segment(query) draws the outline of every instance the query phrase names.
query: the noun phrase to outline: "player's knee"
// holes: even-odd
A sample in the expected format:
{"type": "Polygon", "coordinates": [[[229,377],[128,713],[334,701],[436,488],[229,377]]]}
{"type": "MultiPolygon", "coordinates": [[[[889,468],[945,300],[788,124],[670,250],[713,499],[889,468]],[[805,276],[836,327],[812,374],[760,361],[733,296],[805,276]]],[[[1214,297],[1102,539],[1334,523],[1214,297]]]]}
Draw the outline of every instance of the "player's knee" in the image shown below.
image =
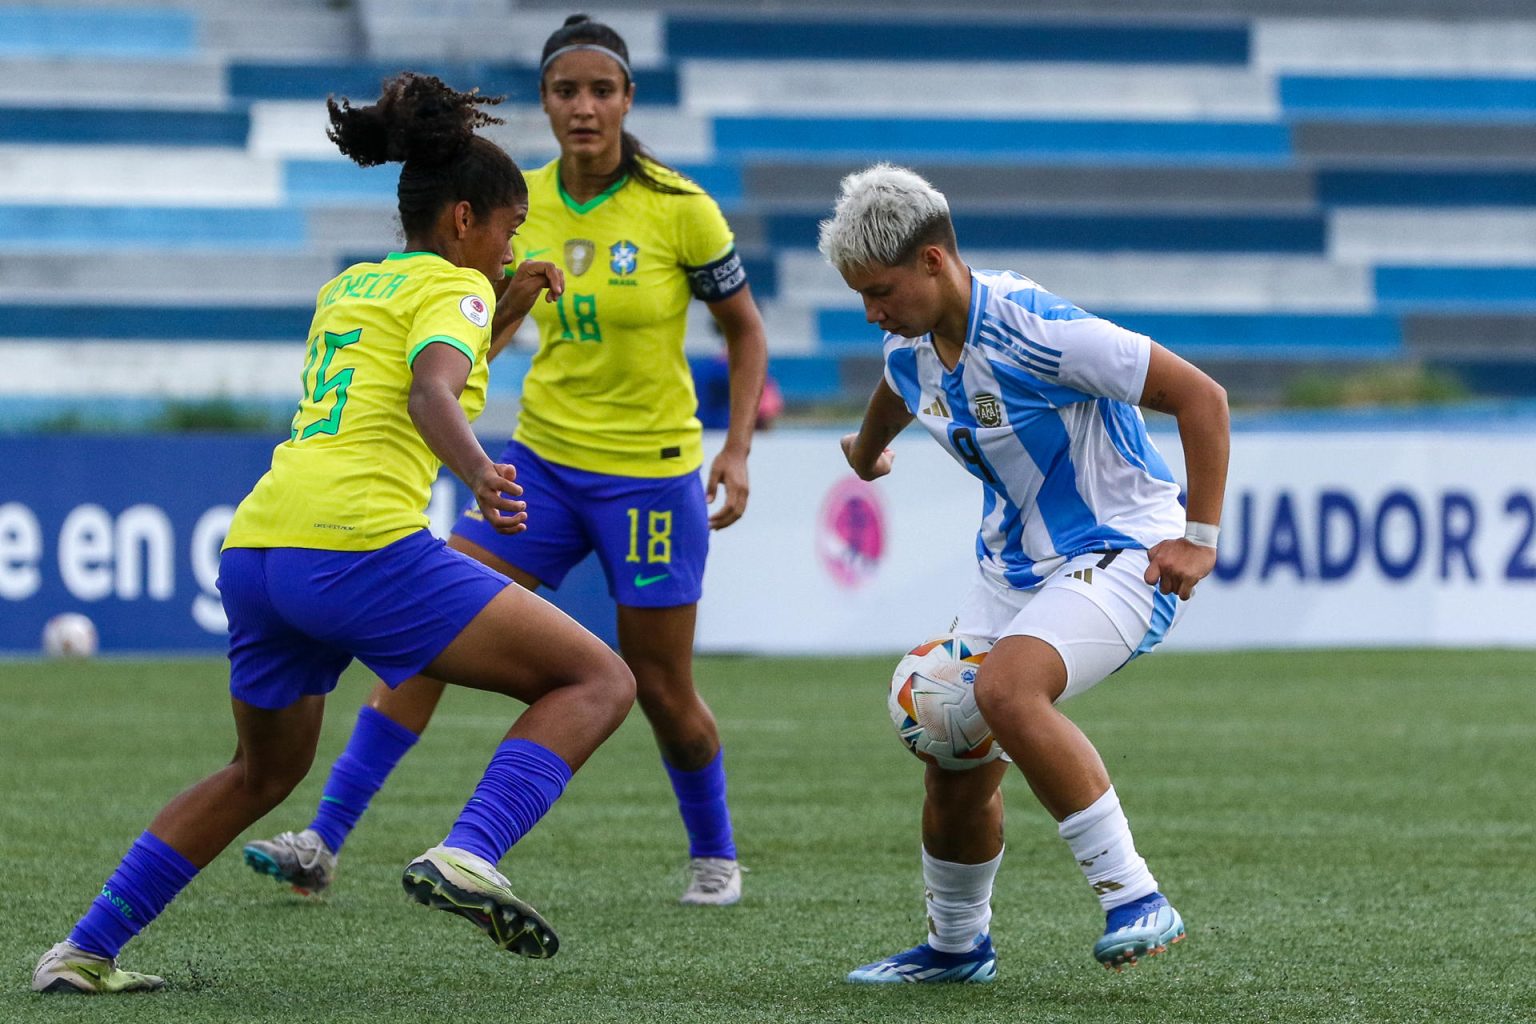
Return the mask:
{"type": "Polygon", "coordinates": [[[987,671],[984,666],[975,679],[973,689],[974,697],[984,719],[989,722],[1006,711],[1012,695],[1009,679],[1001,673],[987,671]]]}
{"type": "Polygon", "coordinates": [[[615,728],[626,716],[636,700],[636,684],[635,677],[623,660],[614,655],[603,659],[603,663],[590,673],[586,685],[591,691],[596,706],[605,708],[615,728]]]}
{"type": "Polygon", "coordinates": [[[925,792],[930,806],[942,813],[952,810],[967,812],[984,806],[997,796],[997,788],[989,772],[972,770],[947,770],[934,765],[925,771],[925,792]]]}
{"type": "Polygon", "coordinates": [[[1024,716],[1049,708],[1054,698],[1049,692],[1049,680],[1028,672],[1007,673],[989,670],[985,664],[974,682],[974,697],[984,719],[991,723],[1024,716]]]}

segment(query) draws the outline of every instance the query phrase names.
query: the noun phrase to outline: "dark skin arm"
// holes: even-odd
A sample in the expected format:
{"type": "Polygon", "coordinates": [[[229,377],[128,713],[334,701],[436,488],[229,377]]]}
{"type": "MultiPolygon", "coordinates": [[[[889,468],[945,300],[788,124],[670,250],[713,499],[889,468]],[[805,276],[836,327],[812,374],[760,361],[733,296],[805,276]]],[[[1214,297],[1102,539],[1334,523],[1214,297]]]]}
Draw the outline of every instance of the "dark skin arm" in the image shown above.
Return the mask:
{"type": "Polygon", "coordinates": [[[502,534],[515,534],[526,529],[526,503],[515,499],[523,490],[516,482],[514,466],[494,463],[481,448],[459,403],[473,365],[463,353],[446,343],[433,343],[421,351],[413,364],[413,377],[407,404],[412,422],[433,453],[452,473],[469,486],[487,523],[502,534]]]}
{"type": "MultiPolygon", "coordinates": [[[[1185,457],[1187,482],[1187,520],[1216,526],[1221,519],[1230,447],[1230,424],[1226,392],[1217,382],[1191,364],[1154,342],[1140,406],[1175,416],[1185,457]]],[[[1177,537],[1155,545],[1149,550],[1150,565],[1145,575],[1146,583],[1158,585],[1161,592],[1189,599],[1196,584],[1214,569],[1217,551],[1177,537]]]]}
{"type": "Polygon", "coordinates": [[[749,493],[747,463],[767,368],[766,335],[762,319],[747,286],[728,298],[709,304],[710,311],[725,336],[729,367],[730,417],[725,445],[711,465],[707,481],[707,500],[713,504],[718,488],[724,484],[725,502],[709,518],[711,529],[723,529],[740,519],[746,508],[749,493]]]}
{"type": "Polygon", "coordinates": [[[850,466],[859,477],[867,481],[886,475],[891,471],[894,454],[887,446],[915,417],[882,377],[871,397],[858,433],[845,435],[841,440],[842,449],[850,466]]]}
{"type": "Polygon", "coordinates": [[[504,277],[494,285],[496,300],[492,329],[492,342],[488,359],[493,359],[507,346],[538,298],[540,291],[545,292],[545,302],[556,302],[564,292],[564,273],[557,265],[544,261],[525,261],[517,266],[514,275],[504,277]]]}

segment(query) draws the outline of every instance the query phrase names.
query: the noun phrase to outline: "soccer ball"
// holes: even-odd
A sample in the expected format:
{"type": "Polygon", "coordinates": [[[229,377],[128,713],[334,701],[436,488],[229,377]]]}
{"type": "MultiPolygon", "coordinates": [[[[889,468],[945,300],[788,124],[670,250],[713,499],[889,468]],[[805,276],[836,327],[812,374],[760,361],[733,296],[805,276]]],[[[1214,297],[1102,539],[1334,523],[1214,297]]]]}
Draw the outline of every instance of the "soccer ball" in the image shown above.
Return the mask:
{"type": "Polygon", "coordinates": [[[997,759],[1004,752],[996,742],[975,701],[973,686],[978,669],[991,645],[979,638],[946,635],[928,641],[911,650],[898,664],[891,683],[888,702],[889,712],[903,742],[920,759],[949,770],[966,770],[997,759]]]}
{"type": "Polygon", "coordinates": [[[98,635],[95,625],[87,616],[77,613],[63,613],[50,618],[45,625],[42,637],[43,649],[48,656],[58,658],[89,658],[98,651],[98,635]]]}

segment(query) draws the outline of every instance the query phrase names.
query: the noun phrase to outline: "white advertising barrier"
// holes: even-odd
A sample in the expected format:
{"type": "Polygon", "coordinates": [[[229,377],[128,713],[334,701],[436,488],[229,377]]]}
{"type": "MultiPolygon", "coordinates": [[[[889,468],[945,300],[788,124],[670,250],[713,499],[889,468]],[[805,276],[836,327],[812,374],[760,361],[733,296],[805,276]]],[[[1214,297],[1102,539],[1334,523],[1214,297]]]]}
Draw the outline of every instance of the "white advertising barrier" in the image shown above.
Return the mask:
{"type": "Polygon", "coordinates": [[[713,533],[699,615],[698,645],[701,650],[776,653],[848,653],[900,651],[946,629],[976,570],[974,544],[981,511],[981,487],[926,436],[898,437],[894,473],[872,484],[861,481],[850,472],[834,433],[764,434],[754,440],[750,464],[751,490],[747,516],[726,530],[713,533]]]}
{"type": "MultiPolygon", "coordinates": [[[[1536,646],[1536,436],[1520,433],[1361,433],[1235,434],[1217,572],[1202,585],[1169,643],[1170,647],[1413,646],[1536,646]]],[[[1179,454],[1176,437],[1159,438],[1160,448],[1179,454]]]]}
{"type": "MultiPolygon", "coordinates": [[[[1536,646],[1536,435],[1520,432],[1235,433],[1218,571],[1200,586],[1165,649],[1345,646],[1536,646]]],[[[894,473],[870,485],[851,476],[833,433],[764,434],[753,443],[751,507],[742,522],[714,535],[699,622],[701,650],[776,653],[896,653],[947,627],[975,574],[974,541],[981,510],[980,486],[927,437],[914,432],[897,439],[894,473]]],[[[1153,439],[1180,476],[1183,456],[1176,434],[1159,432],[1153,439]]]]}

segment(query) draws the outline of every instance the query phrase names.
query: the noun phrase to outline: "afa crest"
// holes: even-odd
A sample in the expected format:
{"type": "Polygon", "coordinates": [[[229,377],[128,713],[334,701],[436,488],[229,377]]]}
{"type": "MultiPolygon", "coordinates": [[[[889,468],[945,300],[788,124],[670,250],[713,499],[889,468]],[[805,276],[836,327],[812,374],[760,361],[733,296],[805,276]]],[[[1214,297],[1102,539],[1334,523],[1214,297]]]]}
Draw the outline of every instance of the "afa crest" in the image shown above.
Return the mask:
{"type": "Polygon", "coordinates": [[[986,393],[982,393],[975,396],[975,411],[978,424],[984,427],[997,427],[1002,425],[1003,419],[999,402],[996,396],[986,393]]]}
{"type": "Polygon", "coordinates": [[[566,268],[573,276],[582,276],[590,267],[596,252],[596,245],[592,240],[576,238],[566,240],[564,247],[564,253],[566,268]]]}
{"type": "Polygon", "coordinates": [[[612,245],[609,250],[611,256],[610,267],[614,274],[621,276],[627,276],[633,274],[637,268],[638,252],[638,247],[628,240],[621,240],[612,245]]]}

